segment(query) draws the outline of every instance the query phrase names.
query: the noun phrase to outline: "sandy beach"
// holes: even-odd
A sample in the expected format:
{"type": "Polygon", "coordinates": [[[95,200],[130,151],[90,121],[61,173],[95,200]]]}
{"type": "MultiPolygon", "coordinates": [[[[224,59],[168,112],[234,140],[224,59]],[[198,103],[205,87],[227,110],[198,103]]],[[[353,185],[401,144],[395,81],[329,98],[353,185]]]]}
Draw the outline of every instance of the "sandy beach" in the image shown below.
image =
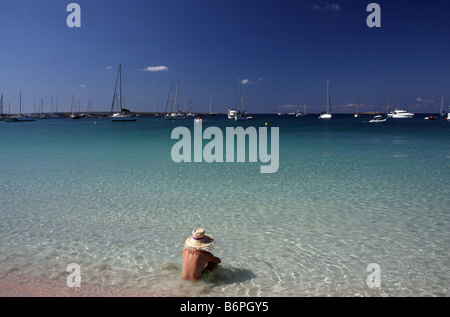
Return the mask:
{"type": "Polygon", "coordinates": [[[0,297],[144,297],[171,296],[167,294],[154,294],[144,290],[140,290],[122,287],[115,287],[111,286],[105,287],[101,286],[83,285],[79,288],[71,288],[66,285],[64,281],[58,283],[50,281],[31,278],[8,277],[0,279],[0,297]]]}

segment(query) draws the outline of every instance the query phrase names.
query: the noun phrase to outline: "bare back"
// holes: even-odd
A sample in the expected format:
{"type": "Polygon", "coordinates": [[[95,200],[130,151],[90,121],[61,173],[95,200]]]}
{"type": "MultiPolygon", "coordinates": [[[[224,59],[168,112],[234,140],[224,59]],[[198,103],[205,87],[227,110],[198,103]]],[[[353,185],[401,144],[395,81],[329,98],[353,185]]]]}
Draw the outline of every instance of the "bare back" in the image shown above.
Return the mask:
{"type": "Polygon", "coordinates": [[[183,259],[182,278],[186,280],[196,281],[202,278],[202,274],[204,269],[206,269],[210,271],[214,270],[221,261],[219,258],[214,256],[210,253],[206,251],[191,251],[184,249],[182,255],[183,255],[183,259]]]}

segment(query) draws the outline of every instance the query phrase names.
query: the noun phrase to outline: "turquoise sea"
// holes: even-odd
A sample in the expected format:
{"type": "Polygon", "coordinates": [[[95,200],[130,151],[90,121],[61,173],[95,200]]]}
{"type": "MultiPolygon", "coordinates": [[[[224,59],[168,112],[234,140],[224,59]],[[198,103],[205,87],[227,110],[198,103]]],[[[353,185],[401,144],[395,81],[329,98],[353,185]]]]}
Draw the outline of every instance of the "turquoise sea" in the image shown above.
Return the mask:
{"type": "Polygon", "coordinates": [[[335,115],[328,121],[318,119],[316,114],[303,117],[254,115],[252,122],[234,122],[223,116],[209,117],[206,126],[226,127],[230,126],[279,127],[279,170],[272,174],[260,174],[260,163],[174,163],[171,158],[171,148],[178,140],[171,140],[171,131],[178,126],[194,127],[193,119],[169,121],[156,117],[142,117],[136,122],[113,123],[109,119],[96,117],[77,120],[59,118],[20,123],[0,123],[0,279],[14,279],[72,292],[66,284],[68,263],[77,263],[81,270],[81,291],[89,289],[89,295],[127,294],[180,296],[449,296],[450,274],[450,123],[440,117],[435,120],[424,120],[421,114],[412,119],[389,119],[384,123],[371,124],[369,116],[335,115]],[[202,227],[217,240],[214,254],[222,259],[221,267],[209,281],[194,283],[181,280],[181,245],[195,227],[202,227]],[[369,287],[370,264],[377,264],[379,287],[369,287]]]}

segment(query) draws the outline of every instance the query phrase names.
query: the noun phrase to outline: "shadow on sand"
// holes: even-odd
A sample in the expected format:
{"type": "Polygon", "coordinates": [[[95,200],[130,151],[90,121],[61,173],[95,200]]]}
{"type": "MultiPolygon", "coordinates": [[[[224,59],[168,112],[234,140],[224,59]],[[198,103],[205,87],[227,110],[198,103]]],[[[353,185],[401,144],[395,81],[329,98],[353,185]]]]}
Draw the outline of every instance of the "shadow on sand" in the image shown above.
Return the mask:
{"type": "Polygon", "coordinates": [[[219,265],[216,270],[213,271],[209,277],[205,279],[205,282],[214,284],[218,286],[223,285],[238,283],[242,283],[246,281],[250,280],[256,277],[256,276],[251,270],[239,268],[228,267],[219,265]]]}

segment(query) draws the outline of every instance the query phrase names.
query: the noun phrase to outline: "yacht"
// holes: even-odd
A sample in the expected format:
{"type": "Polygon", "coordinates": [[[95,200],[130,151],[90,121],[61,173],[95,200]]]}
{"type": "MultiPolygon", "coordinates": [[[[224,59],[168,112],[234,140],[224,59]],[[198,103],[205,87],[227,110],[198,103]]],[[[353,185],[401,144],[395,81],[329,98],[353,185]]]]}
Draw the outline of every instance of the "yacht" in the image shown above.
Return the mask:
{"type": "Polygon", "coordinates": [[[253,116],[249,116],[246,110],[243,109],[244,99],[243,94],[241,88],[241,81],[239,77],[238,91],[237,102],[237,108],[238,109],[234,108],[229,109],[228,114],[228,119],[233,119],[236,121],[244,121],[251,120],[253,116]]]}
{"type": "Polygon", "coordinates": [[[181,120],[186,119],[186,114],[178,108],[178,83],[177,81],[175,93],[174,95],[173,88],[173,83],[171,83],[167,106],[168,105],[170,105],[170,112],[166,113],[164,117],[165,120],[181,120]]]}
{"type": "MultiPolygon", "coordinates": [[[[112,122],[119,122],[134,121],[138,121],[135,115],[131,114],[131,111],[123,107],[122,84],[122,68],[120,63],[119,65],[116,81],[111,110],[111,112],[114,112],[116,103],[119,107],[119,110],[110,116],[112,122]],[[119,89],[120,96],[119,94],[119,100],[117,100],[118,96],[116,92],[119,89]]],[[[75,116],[74,119],[78,119],[75,116]]]]}
{"type": "Polygon", "coordinates": [[[329,81],[327,78],[327,107],[325,112],[320,114],[319,118],[322,119],[331,119],[332,117],[330,106],[330,92],[329,85],[329,81]]]}
{"type": "Polygon", "coordinates": [[[414,113],[411,113],[404,110],[395,109],[395,110],[387,114],[388,118],[412,118],[414,115],[414,113]]]}
{"type": "Polygon", "coordinates": [[[358,111],[359,104],[359,100],[357,99],[359,99],[357,96],[356,111],[354,115],[355,118],[359,118],[360,116],[360,115],[358,111]]]}
{"type": "Polygon", "coordinates": [[[370,123],[374,123],[385,122],[386,120],[386,118],[384,118],[380,115],[377,115],[373,117],[374,118],[369,121],[370,123]]]}

